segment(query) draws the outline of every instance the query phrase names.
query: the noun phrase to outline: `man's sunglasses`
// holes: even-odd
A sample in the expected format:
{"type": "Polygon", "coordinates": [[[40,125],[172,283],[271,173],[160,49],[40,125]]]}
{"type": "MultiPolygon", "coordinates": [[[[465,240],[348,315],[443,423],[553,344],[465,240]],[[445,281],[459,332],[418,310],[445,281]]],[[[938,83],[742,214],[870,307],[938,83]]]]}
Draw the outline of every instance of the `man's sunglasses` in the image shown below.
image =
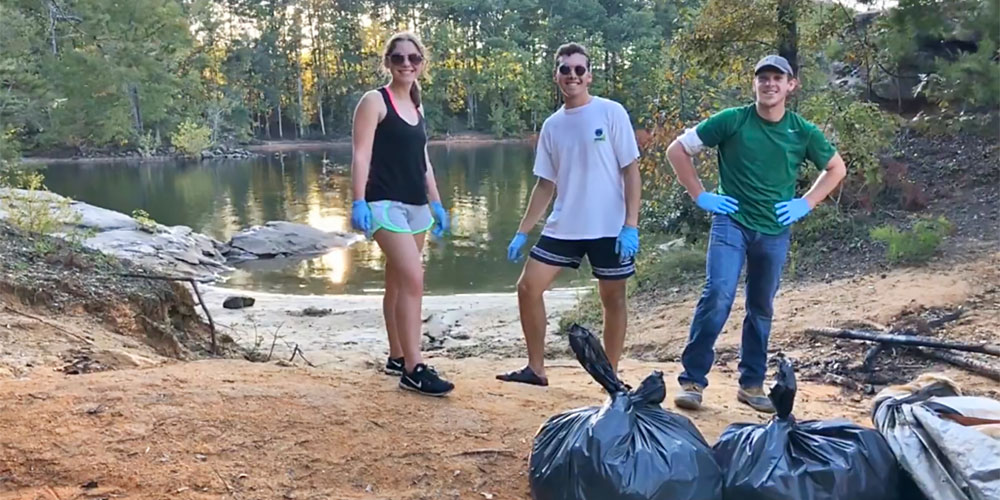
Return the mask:
{"type": "Polygon", "coordinates": [[[587,67],[582,65],[570,66],[566,64],[563,64],[558,67],[558,70],[561,75],[568,75],[572,72],[570,71],[575,72],[576,76],[581,77],[588,71],[587,67]]]}
{"type": "Polygon", "coordinates": [[[423,56],[417,53],[413,53],[406,55],[395,53],[389,56],[390,62],[395,65],[401,65],[408,59],[411,64],[415,66],[421,64],[424,60],[423,56]]]}

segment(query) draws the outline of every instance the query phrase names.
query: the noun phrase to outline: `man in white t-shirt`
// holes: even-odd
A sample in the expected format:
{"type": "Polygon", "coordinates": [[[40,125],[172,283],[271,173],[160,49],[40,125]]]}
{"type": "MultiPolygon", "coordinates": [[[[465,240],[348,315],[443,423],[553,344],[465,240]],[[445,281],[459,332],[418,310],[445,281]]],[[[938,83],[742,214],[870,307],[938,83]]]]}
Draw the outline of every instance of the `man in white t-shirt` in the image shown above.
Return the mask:
{"type": "Polygon", "coordinates": [[[517,285],[521,324],[528,350],[528,366],[496,376],[500,380],[541,385],[548,385],[544,367],[544,338],[547,324],[543,295],[562,268],[578,268],[586,255],[597,280],[604,313],[604,347],[615,370],[622,352],[627,323],[626,279],[635,273],[634,257],[640,247],[637,228],[641,186],[638,164],[639,150],[628,113],[619,103],[589,94],[589,86],[592,80],[589,55],[584,47],[570,42],[560,47],[556,53],[554,78],[564,97],[564,105],[544,121],[538,140],[534,169],[537,180],[517,233],[508,246],[508,259],[518,261],[529,231],[537,224],[555,193],[555,204],[538,241],[531,251],[517,285]]]}

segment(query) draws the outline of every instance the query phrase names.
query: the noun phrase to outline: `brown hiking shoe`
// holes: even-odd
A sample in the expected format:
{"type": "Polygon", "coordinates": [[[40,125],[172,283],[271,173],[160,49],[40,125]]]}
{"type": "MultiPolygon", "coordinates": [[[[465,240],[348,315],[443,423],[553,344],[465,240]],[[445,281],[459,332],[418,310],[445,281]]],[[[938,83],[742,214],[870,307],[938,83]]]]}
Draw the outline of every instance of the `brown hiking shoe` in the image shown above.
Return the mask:
{"type": "Polygon", "coordinates": [[[702,395],[704,388],[697,384],[693,383],[681,383],[681,392],[674,398],[674,402],[677,407],[690,410],[700,410],[702,405],[702,395]]]}
{"type": "Polygon", "coordinates": [[[743,388],[738,389],[737,400],[760,412],[767,413],[775,413],[775,408],[761,386],[743,388]]]}

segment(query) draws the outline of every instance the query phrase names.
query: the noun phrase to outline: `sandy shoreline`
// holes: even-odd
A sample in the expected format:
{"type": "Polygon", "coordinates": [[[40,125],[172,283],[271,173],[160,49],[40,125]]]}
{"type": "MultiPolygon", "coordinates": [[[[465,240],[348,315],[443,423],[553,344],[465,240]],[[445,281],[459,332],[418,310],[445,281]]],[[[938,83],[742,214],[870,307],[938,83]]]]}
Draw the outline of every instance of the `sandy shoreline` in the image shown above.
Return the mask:
{"type": "MultiPolygon", "coordinates": [[[[288,358],[296,344],[305,352],[309,360],[317,365],[335,362],[361,367],[383,360],[388,351],[382,314],[382,298],[381,294],[365,295],[296,295],[248,291],[215,286],[202,286],[202,293],[219,332],[226,334],[242,345],[252,348],[255,344],[266,353],[274,341],[274,332],[278,332],[275,358],[288,358]],[[225,298],[235,294],[255,298],[255,305],[244,309],[232,310],[221,307],[225,298]],[[331,310],[323,317],[304,316],[302,310],[309,307],[331,310]]],[[[450,357],[507,357],[523,355],[523,341],[518,314],[516,293],[483,293],[478,294],[434,295],[425,296],[423,302],[423,319],[424,346],[430,356],[440,354],[450,357]]],[[[560,288],[548,291],[545,296],[550,333],[554,333],[561,313],[573,307],[590,288],[560,288]]],[[[558,341],[556,335],[549,335],[549,341],[558,341]]]]}

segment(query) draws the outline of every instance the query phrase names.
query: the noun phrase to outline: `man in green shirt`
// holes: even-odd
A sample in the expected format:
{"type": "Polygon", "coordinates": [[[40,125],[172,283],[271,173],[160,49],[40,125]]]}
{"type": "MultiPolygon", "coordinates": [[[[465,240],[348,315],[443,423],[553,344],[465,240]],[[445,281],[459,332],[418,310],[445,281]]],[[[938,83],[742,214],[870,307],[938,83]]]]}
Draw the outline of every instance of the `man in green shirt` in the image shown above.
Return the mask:
{"type": "Polygon", "coordinates": [[[704,389],[708,384],[707,375],[714,361],[714,344],[729,315],[744,262],[747,268],[746,291],[746,316],[743,322],[738,400],[762,412],[774,412],[773,407],[763,390],[766,368],[767,347],[773,311],[773,300],[778,288],[790,241],[789,226],[806,215],[834,189],[846,175],[845,163],[817,127],[794,112],[786,110],[786,98],[799,85],[786,58],[770,54],[757,62],[753,84],[756,104],[722,110],[681,135],[668,147],[668,159],[679,181],[699,207],[713,214],[706,264],[707,281],[694,314],[682,360],[684,371],[678,378],[682,390],[674,400],[680,408],[700,409],[704,389]],[[691,158],[705,147],[718,147],[719,185],[716,194],[704,190],[691,158]],[[806,159],[824,171],[803,197],[795,197],[795,186],[799,169],[806,159]]]}

